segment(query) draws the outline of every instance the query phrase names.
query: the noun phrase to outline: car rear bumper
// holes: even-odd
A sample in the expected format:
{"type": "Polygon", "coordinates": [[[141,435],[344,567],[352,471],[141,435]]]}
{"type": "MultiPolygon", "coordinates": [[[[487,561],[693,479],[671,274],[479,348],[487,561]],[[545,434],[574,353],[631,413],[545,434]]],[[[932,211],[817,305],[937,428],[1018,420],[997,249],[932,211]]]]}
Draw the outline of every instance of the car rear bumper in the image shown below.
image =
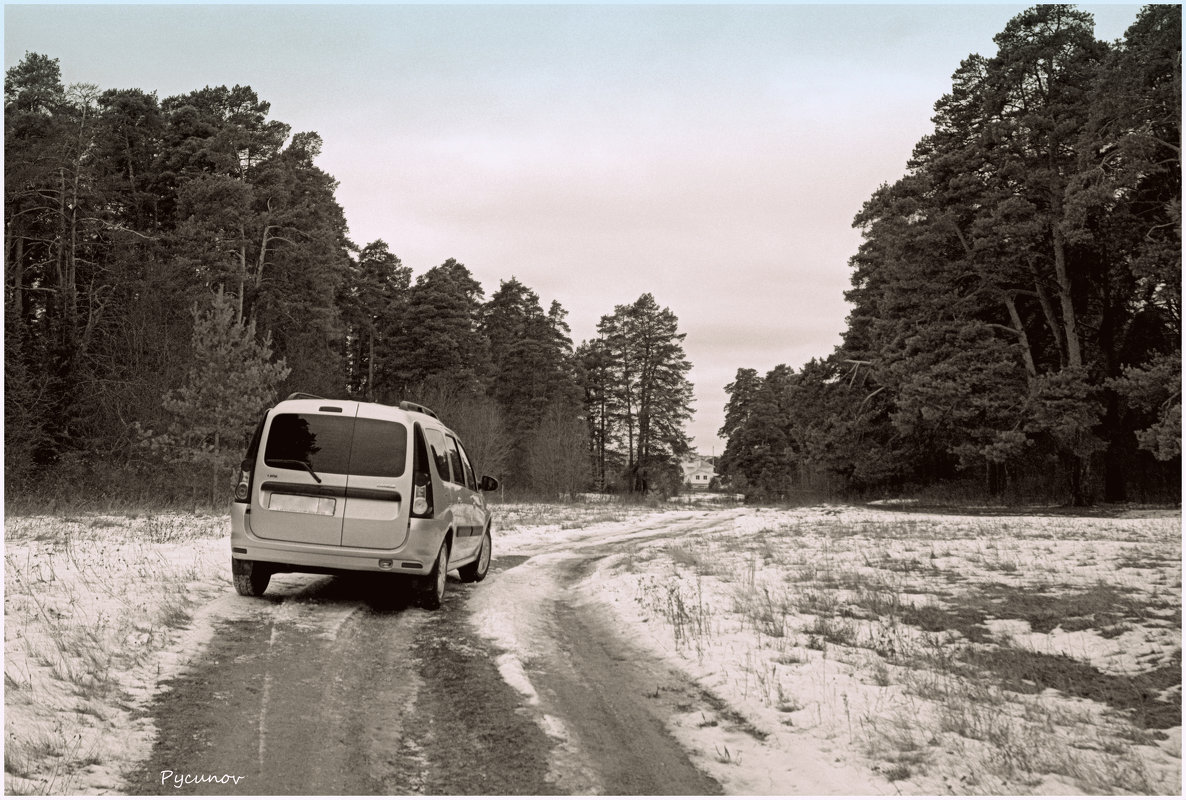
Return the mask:
{"type": "Polygon", "coordinates": [[[278,566],[278,571],[311,572],[373,572],[415,575],[427,575],[431,569],[448,529],[448,523],[440,520],[411,519],[408,535],[401,547],[389,550],[288,542],[260,538],[252,534],[246,504],[230,503],[232,558],[268,563],[278,566]]]}

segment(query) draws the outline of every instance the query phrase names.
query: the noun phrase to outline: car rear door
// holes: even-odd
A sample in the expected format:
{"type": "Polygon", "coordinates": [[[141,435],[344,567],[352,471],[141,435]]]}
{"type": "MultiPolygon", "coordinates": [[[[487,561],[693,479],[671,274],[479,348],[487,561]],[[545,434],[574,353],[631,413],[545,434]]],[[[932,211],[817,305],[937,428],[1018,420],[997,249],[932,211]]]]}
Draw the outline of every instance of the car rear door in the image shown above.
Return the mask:
{"type": "Polygon", "coordinates": [[[478,544],[475,544],[475,549],[480,543],[481,536],[486,530],[489,513],[484,496],[478,488],[478,474],[460,440],[458,440],[459,449],[463,460],[466,472],[468,495],[468,500],[476,529],[475,535],[478,539],[478,544]]]}
{"type": "Polygon", "coordinates": [[[485,522],[483,509],[481,505],[481,496],[477,493],[476,477],[463,446],[454,436],[450,434],[448,442],[451,465],[461,474],[458,490],[459,494],[458,513],[464,516],[464,534],[459,534],[465,537],[464,544],[459,550],[462,555],[468,556],[476,553],[480,544],[485,522]]]}
{"type": "Polygon", "coordinates": [[[251,531],[260,538],[309,544],[340,545],[345,515],[347,482],[357,403],[333,401],[301,400],[286,403],[276,409],[267,421],[255,473],[262,476],[251,504],[251,531]]]}
{"type": "MultiPolygon", "coordinates": [[[[457,479],[453,476],[445,432],[437,428],[425,426],[424,431],[436,472],[440,479],[440,491],[436,494],[437,518],[447,515],[451,519],[454,535],[453,556],[457,555],[464,544],[465,526],[464,516],[459,514],[460,488],[457,484],[457,479]]],[[[459,479],[464,481],[464,475],[459,479]]]]}
{"type": "Polygon", "coordinates": [[[386,549],[402,547],[408,534],[409,518],[412,496],[412,471],[410,466],[411,430],[402,411],[390,407],[361,403],[355,427],[346,494],[341,543],[344,547],[386,549]]]}

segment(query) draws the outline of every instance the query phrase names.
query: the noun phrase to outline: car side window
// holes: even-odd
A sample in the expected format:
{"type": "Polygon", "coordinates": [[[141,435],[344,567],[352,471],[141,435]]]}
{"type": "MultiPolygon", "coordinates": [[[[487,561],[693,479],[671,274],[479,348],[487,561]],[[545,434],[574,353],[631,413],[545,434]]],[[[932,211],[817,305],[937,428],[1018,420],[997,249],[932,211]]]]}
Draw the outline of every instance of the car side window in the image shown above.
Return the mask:
{"type": "Polygon", "coordinates": [[[456,440],[451,436],[447,436],[447,452],[453,475],[452,483],[464,485],[466,481],[464,469],[456,440]]]}
{"type": "Polygon", "coordinates": [[[425,436],[428,441],[439,476],[443,481],[452,481],[448,454],[444,434],[439,430],[432,428],[425,428],[425,436]]]}
{"type": "Polygon", "coordinates": [[[476,477],[470,461],[464,448],[459,441],[456,441],[465,473],[465,481],[468,488],[475,491],[477,490],[476,477]]]}

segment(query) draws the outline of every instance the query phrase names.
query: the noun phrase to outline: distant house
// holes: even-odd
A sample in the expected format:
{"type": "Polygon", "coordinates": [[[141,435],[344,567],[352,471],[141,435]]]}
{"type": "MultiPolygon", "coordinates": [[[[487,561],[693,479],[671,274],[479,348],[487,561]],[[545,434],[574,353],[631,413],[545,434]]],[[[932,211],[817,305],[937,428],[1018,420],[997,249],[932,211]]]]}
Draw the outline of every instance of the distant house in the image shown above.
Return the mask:
{"type": "Polygon", "coordinates": [[[684,477],[684,483],[691,486],[694,491],[708,490],[711,480],[716,476],[715,468],[711,462],[706,459],[697,457],[683,461],[682,466],[684,477]]]}

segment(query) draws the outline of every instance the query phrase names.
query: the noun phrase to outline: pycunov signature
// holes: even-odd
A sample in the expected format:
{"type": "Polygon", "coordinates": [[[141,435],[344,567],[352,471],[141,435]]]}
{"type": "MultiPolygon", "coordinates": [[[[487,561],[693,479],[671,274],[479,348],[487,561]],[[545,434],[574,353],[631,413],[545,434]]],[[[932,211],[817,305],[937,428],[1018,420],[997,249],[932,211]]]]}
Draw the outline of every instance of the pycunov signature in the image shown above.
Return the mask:
{"type": "Polygon", "coordinates": [[[161,785],[165,786],[168,781],[175,789],[180,789],[187,785],[195,785],[208,783],[223,784],[232,783],[236,785],[246,776],[235,776],[227,774],[218,775],[214,774],[201,775],[189,774],[178,774],[171,770],[161,770],[161,785]]]}

